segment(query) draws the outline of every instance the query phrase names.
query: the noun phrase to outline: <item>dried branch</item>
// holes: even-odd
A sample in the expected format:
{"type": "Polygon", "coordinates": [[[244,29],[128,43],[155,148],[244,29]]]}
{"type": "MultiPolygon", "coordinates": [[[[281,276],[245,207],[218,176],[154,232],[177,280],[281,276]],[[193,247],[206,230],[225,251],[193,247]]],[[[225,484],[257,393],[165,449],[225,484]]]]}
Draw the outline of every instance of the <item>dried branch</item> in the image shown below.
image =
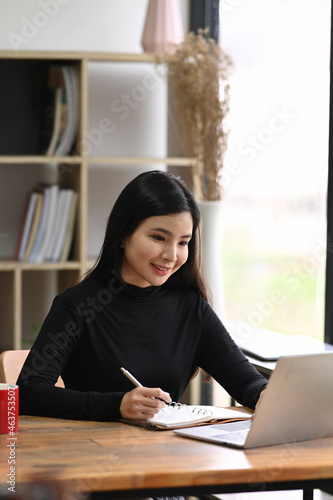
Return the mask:
{"type": "Polygon", "coordinates": [[[195,194],[200,200],[221,200],[221,174],[225,152],[227,148],[228,131],[225,120],[229,110],[229,81],[232,65],[232,60],[213,39],[206,39],[204,29],[197,34],[189,33],[173,54],[158,54],[156,58],[158,63],[167,63],[169,83],[173,96],[176,116],[183,142],[184,154],[198,158],[198,163],[193,172],[193,182],[195,194]]]}

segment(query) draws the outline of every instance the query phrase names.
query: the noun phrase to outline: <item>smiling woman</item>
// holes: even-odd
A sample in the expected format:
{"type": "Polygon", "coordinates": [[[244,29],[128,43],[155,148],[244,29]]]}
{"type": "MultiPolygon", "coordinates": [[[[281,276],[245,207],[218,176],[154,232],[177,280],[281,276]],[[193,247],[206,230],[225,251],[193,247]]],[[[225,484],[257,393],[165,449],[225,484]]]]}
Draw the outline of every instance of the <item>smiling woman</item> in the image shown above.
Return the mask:
{"type": "Polygon", "coordinates": [[[160,171],[153,171],[141,174],[129,183],[120,194],[109,216],[103,246],[95,266],[81,282],[57,296],[25,363],[18,381],[20,388],[20,412],[25,414],[77,419],[103,420],[132,419],[147,420],[156,415],[166,402],[179,400],[198,367],[211,375],[240,403],[253,408],[267,382],[254,368],[238,348],[209,304],[200,268],[199,235],[200,212],[192,194],[179,177],[160,171]],[[133,389],[131,382],[120,372],[123,365],[143,384],[133,389]],[[65,386],[64,390],[53,386],[61,373],[65,386]]]}

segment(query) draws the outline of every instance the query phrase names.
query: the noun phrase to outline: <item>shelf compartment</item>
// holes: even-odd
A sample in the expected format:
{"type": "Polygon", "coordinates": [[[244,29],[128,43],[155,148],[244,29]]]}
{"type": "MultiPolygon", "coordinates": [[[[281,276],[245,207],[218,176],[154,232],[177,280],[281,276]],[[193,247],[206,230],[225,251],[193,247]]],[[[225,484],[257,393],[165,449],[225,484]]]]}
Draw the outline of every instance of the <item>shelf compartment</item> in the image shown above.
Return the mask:
{"type": "MultiPolygon", "coordinates": [[[[0,53],[0,70],[2,75],[7,75],[0,81],[0,106],[2,111],[0,119],[1,138],[0,155],[5,156],[38,155],[47,149],[52,133],[53,120],[52,111],[54,104],[54,90],[49,87],[49,69],[52,64],[61,66],[70,64],[67,59],[61,59],[52,60],[45,58],[27,60],[26,55],[21,53],[19,57],[5,58],[6,54],[0,53]]],[[[71,64],[77,66],[80,61],[72,60],[71,64]]]]}

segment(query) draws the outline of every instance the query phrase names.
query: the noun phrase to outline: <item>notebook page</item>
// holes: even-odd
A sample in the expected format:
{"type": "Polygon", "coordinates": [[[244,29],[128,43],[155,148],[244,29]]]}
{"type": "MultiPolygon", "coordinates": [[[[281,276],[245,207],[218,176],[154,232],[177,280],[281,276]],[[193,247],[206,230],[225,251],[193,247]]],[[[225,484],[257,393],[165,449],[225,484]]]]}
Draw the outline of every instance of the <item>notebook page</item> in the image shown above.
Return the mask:
{"type": "Polygon", "coordinates": [[[244,419],[250,419],[251,415],[246,413],[228,408],[223,408],[206,405],[176,405],[174,406],[167,406],[159,411],[153,418],[148,421],[149,423],[165,427],[172,427],[177,426],[177,427],[193,425],[203,422],[208,422],[213,420],[244,419]]]}

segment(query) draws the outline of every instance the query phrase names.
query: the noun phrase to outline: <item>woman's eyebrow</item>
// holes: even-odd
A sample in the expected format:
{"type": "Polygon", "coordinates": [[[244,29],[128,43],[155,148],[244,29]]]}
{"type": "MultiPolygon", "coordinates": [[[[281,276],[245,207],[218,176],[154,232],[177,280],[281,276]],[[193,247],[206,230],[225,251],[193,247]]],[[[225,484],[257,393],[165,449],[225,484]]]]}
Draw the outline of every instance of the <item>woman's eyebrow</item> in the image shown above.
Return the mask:
{"type": "MultiPolygon", "coordinates": [[[[153,228],[150,230],[157,231],[158,231],[166,234],[170,236],[171,234],[172,236],[172,232],[169,231],[163,228],[153,228]]],[[[181,236],[181,238],[191,238],[192,236],[192,234],[189,234],[181,236]]]]}

